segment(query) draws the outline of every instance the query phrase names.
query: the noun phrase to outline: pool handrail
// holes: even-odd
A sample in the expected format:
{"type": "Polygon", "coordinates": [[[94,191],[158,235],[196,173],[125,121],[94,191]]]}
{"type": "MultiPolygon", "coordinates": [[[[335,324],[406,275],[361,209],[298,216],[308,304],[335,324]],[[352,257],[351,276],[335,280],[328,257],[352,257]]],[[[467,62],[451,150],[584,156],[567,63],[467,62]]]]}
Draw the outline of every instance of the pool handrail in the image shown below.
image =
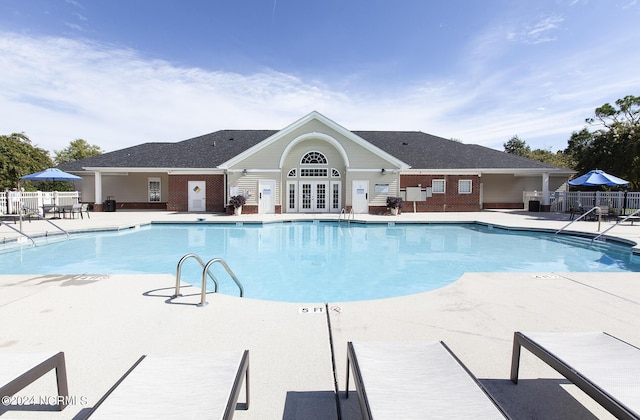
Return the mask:
{"type": "Polygon", "coordinates": [[[609,231],[615,227],[619,224],[624,222],[628,220],[630,218],[635,216],[640,213],[640,209],[628,215],[624,216],[621,220],[617,220],[615,224],[606,229],[606,230],[595,237],[591,240],[593,241],[597,240],[609,231]]]}
{"type": "Polygon", "coordinates": [[[598,232],[600,229],[600,221],[601,211],[600,207],[596,206],[586,212],[582,214],[577,218],[559,229],[555,232],[555,235],[559,233],[569,226],[578,221],[582,219],[594,211],[597,211],[598,215],[598,232]]]}
{"type": "MultiPolygon", "coordinates": [[[[210,266],[216,263],[221,264],[239,288],[240,292],[240,297],[244,297],[244,290],[242,285],[239,280],[233,272],[225,261],[221,258],[214,258],[209,260],[203,269],[202,277],[201,298],[201,302],[196,306],[202,307],[207,305],[206,298],[206,275],[209,271],[210,266]]],[[[216,293],[217,291],[217,282],[216,284],[216,293]]]]}
{"type": "Polygon", "coordinates": [[[338,223],[339,225],[342,220],[343,215],[344,215],[344,219],[347,223],[349,226],[351,220],[355,220],[355,215],[352,207],[348,213],[346,212],[346,208],[342,208],[341,212],[339,216],[338,223]]]}
{"type": "Polygon", "coordinates": [[[197,260],[203,268],[202,274],[201,291],[201,298],[200,303],[196,306],[201,307],[207,305],[206,298],[206,287],[207,275],[212,279],[215,285],[214,292],[218,293],[219,283],[216,277],[210,270],[211,266],[216,263],[220,263],[236,284],[240,291],[240,297],[244,297],[244,290],[242,285],[237,277],[233,272],[225,261],[221,258],[214,258],[210,260],[205,264],[198,254],[190,253],[181,258],[177,265],[176,272],[176,279],[175,292],[172,298],[175,298],[182,295],[180,294],[181,272],[182,266],[185,261],[190,258],[193,258],[197,260]]]}
{"type": "Polygon", "coordinates": [[[41,220],[43,220],[50,224],[59,230],[66,235],[67,239],[70,237],[69,233],[65,230],[48,219],[42,215],[40,215],[40,212],[27,206],[22,206],[23,211],[27,211],[30,212],[30,215],[34,216],[41,220]]]}
{"type": "Polygon", "coordinates": [[[4,225],[3,224],[14,231],[30,240],[32,242],[33,246],[36,246],[35,240],[30,236],[20,230],[15,228],[4,222],[0,220],[0,225],[4,225]]]}
{"type": "Polygon", "coordinates": [[[172,297],[175,298],[182,295],[180,293],[181,273],[182,265],[187,259],[192,258],[196,259],[203,268],[203,277],[207,274],[211,277],[215,285],[214,291],[217,292],[218,290],[218,283],[217,278],[207,269],[205,272],[205,265],[204,261],[200,257],[200,256],[194,253],[190,253],[183,256],[180,260],[177,265],[176,272],[176,279],[175,292],[172,297]]]}

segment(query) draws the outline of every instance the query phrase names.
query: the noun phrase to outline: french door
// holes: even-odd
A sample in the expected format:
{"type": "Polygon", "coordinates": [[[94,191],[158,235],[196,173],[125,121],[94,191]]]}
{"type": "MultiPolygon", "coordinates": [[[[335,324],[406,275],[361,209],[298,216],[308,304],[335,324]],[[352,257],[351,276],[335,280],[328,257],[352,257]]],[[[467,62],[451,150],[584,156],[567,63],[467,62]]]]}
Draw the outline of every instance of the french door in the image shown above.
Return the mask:
{"type": "Polygon", "coordinates": [[[304,181],[299,183],[300,189],[300,212],[328,212],[328,182],[318,181],[304,181]]]}
{"type": "Polygon", "coordinates": [[[342,205],[341,186],[341,181],[288,181],[286,189],[286,212],[293,213],[299,212],[314,213],[339,213],[342,205]]]}

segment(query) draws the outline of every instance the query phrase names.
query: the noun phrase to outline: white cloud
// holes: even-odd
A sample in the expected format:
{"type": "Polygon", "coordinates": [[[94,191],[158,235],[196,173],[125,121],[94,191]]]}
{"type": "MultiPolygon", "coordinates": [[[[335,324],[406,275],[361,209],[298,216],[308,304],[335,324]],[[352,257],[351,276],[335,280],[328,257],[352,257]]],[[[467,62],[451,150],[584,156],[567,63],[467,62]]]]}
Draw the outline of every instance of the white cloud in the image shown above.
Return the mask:
{"type": "MultiPolygon", "coordinates": [[[[176,66],[166,61],[149,59],[130,49],[70,39],[30,37],[0,32],[0,113],[0,133],[25,132],[36,145],[50,151],[64,149],[73,139],[82,138],[108,151],[151,141],[178,141],[221,129],[281,129],[314,109],[351,130],[418,130],[441,136],[501,149],[503,143],[516,134],[533,147],[564,148],[572,130],[581,128],[595,107],[628,94],[640,81],[633,71],[623,68],[594,70],[593,65],[603,59],[591,50],[565,58],[565,62],[543,63],[528,71],[494,63],[490,57],[481,65],[452,70],[450,77],[440,80],[408,81],[406,85],[392,90],[385,86],[358,86],[356,80],[339,89],[324,85],[320,76],[310,82],[272,69],[248,75],[176,66]]],[[[485,36],[476,46],[506,48],[492,36],[485,36]]],[[[629,69],[637,68],[637,63],[629,62],[629,69]]]]}

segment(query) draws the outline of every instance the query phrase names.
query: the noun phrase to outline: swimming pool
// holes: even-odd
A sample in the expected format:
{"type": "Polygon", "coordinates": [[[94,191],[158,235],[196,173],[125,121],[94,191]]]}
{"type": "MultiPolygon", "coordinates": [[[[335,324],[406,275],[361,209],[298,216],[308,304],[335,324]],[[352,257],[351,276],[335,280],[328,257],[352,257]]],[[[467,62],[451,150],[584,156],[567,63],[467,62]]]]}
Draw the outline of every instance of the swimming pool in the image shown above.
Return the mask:
{"type": "MultiPolygon", "coordinates": [[[[640,257],[633,256],[629,247],[614,244],[592,243],[587,239],[524,231],[513,231],[477,224],[359,224],[341,225],[334,222],[293,222],[262,224],[155,224],[129,230],[86,234],[72,234],[69,240],[56,239],[45,245],[0,253],[0,263],[5,274],[88,274],[165,273],[174,275],[178,261],[187,253],[197,253],[205,262],[214,257],[223,258],[243,284],[246,297],[268,300],[296,302],[331,302],[365,300],[405,295],[436,289],[451,283],[467,272],[603,272],[640,271],[640,257]]],[[[200,287],[202,268],[192,258],[183,265],[182,281],[200,287]]],[[[212,271],[220,281],[220,293],[238,295],[237,287],[219,265],[214,265],[212,271]]]]}

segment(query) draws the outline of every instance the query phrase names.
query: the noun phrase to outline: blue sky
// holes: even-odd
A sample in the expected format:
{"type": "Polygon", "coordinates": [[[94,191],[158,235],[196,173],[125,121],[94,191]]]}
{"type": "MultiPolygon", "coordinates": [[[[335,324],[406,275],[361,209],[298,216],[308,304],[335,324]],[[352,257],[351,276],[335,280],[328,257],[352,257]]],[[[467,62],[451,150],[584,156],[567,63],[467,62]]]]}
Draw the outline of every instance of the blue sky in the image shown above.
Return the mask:
{"type": "Polygon", "coordinates": [[[52,151],[64,149],[73,139],[82,138],[109,151],[151,141],[177,141],[222,129],[281,129],[315,109],[350,130],[414,130],[503,150],[503,144],[516,134],[533,148],[564,149],[572,132],[583,128],[596,107],[630,94],[640,96],[640,4],[635,0],[485,0],[481,1],[379,0],[0,0],[0,133],[25,132],[36,146],[52,151]]]}

